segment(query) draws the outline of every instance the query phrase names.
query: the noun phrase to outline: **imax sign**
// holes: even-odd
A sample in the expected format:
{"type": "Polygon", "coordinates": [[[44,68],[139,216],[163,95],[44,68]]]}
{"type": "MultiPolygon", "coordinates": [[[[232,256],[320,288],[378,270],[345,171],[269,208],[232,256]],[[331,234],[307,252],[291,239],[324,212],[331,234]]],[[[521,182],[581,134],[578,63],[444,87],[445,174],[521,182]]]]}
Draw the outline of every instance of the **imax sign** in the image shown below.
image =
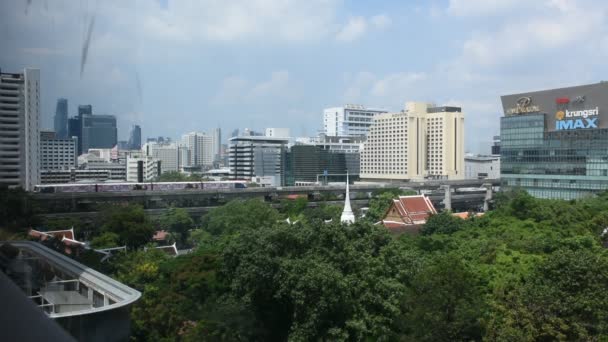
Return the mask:
{"type": "Polygon", "coordinates": [[[599,106],[594,109],[575,111],[568,111],[570,110],[562,111],[558,111],[555,116],[556,117],[555,128],[557,130],[566,130],[581,129],[598,128],[598,118],[593,116],[599,116],[599,106]]]}

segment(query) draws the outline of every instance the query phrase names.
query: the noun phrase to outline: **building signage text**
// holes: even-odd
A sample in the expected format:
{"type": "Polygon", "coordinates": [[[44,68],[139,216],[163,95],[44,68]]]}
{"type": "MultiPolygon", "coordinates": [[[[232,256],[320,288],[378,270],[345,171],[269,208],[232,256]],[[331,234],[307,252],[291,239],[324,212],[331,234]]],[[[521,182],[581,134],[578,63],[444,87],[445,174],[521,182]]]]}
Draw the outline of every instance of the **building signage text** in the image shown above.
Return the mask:
{"type": "Polygon", "coordinates": [[[595,107],[597,108],[592,109],[572,111],[568,110],[563,111],[561,110],[556,113],[555,130],[564,130],[581,129],[598,128],[598,123],[599,107],[595,107]]]}
{"type": "Polygon", "coordinates": [[[510,115],[521,114],[526,113],[539,112],[540,110],[539,106],[535,105],[532,105],[532,101],[531,97],[526,96],[524,97],[520,97],[516,102],[516,107],[506,109],[506,115],[510,115]]]}

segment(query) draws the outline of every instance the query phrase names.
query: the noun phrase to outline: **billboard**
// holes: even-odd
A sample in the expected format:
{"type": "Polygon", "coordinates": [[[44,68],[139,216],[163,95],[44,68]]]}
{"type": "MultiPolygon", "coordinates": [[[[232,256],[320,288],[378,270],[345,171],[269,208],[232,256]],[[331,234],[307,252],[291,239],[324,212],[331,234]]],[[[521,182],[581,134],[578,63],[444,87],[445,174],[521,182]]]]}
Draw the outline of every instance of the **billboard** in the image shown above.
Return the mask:
{"type": "Polygon", "coordinates": [[[608,128],[608,81],[594,84],[525,93],[501,96],[504,115],[509,116],[523,115],[533,113],[540,113],[545,114],[547,131],[561,131],[587,129],[608,128]]]}

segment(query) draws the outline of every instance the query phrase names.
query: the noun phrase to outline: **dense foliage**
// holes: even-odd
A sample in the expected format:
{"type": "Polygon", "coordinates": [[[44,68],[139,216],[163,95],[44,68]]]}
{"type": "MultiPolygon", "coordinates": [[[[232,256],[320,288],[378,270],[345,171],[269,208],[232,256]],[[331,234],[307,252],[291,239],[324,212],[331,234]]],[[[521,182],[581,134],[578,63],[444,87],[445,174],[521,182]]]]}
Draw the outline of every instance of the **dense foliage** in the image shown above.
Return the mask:
{"type": "Polygon", "coordinates": [[[0,238],[7,238],[16,233],[23,234],[29,228],[39,225],[40,220],[36,215],[37,211],[28,193],[21,189],[11,189],[0,186],[0,238]]]}
{"type": "MultiPolygon", "coordinates": [[[[497,209],[484,216],[464,220],[445,214],[434,215],[419,236],[395,236],[366,219],[348,227],[338,224],[339,207],[304,208],[303,200],[294,202],[279,211],[260,201],[233,201],[208,213],[188,238],[199,246],[191,253],[173,259],[157,251],[133,251],[114,259],[107,272],[144,293],[132,310],[133,335],[136,340],[173,341],[284,341],[288,340],[449,341],[493,340],[505,341],[608,340],[608,254],[599,236],[608,223],[608,196],[601,196],[572,202],[535,199],[523,192],[501,194],[497,201],[497,209]],[[286,223],[286,217],[297,219],[297,223],[286,223]]],[[[376,212],[383,210],[379,201],[376,212]]]]}

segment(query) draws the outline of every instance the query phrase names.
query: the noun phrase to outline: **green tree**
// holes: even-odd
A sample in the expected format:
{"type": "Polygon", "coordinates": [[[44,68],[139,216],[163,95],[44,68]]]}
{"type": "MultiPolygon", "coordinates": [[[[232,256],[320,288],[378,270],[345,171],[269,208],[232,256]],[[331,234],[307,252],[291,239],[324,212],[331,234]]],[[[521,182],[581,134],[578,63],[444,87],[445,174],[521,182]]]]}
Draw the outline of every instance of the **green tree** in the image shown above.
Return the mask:
{"type": "Polygon", "coordinates": [[[305,197],[300,197],[294,200],[282,200],[281,202],[282,206],[281,211],[283,213],[292,220],[296,220],[300,219],[302,214],[307,207],[308,203],[308,199],[305,197]]]}
{"type": "Polygon", "coordinates": [[[188,213],[186,209],[180,208],[171,207],[164,213],[160,220],[161,226],[171,232],[177,235],[179,241],[182,246],[186,244],[189,236],[188,231],[194,227],[194,222],[188,213]]]}
{"type": "Polygon", "coordinates": [[[1,186],[0,187],[0,230],[12,233],[23,233],[27,232],[29,228],[35,227],[39,225],[41,221],[37,215],[39,211],[31,197],[32,196],[20,188],[16,189],[11,189],[1,186]]]}
{"type": "Polygon", "coordinates": [[[601,340],[608,337],[608,255],[596,245],[593,249],[561,249],[552,254],[546,261],[540,264],[523,284],[510,292],[495,305],[497,313],[489,323],[488,338],[493,340],[524,336],[526,340],[556,340],[579,341],[601,340]]]}
{"type": "Polygon", "coordinates": [[[111,232],[105,232],[97,236],[92,239],[90,244],[92,248],[100,249],[107,248],[117,247],[119,244],[120,238],[118,234],[111,232]]]}
{"type": "Polygon", "coordinates": [[[369,224],[359,223],[346,228],[338,223],[330,224],[312,224],[300,223],[296,225],[284,225],[260,226],[255,229],[247,229],[235,237],[223,252],[224,275],[230,282],[231,294],[237,299],[250,304],[262,335],[256,336],[256,340],[381,340],[390,337],[399,311],[399,299],[403,295],[404,287],[395,275],[407,270],[415,258],[406,253],[396,253],[392,246],[393,241],[388,232],[369,224]]]}
{"type": "Polygon", "coordinates": [[[116,205],[104,208],[100,214],[103,231],[117,234],[119,237],[119,243],[130,248],[138,248],[143,246],[150,241],[154,233],[154,229],[148,221],[142,206],[138,205],[130,205],[122,206],[116,205]]]}
{"type": "Polygon", "coordinates": [[[436,214],[431,215],[427,220],[423,227],[421,232],[423,235],[440,234],[451,234],[461,229],[466,225],[467,221],[462,219],[458,217],[453,216],[450,211],[443,211],[436,214]]]}
{"type": "Polygon", "coordinates": [[[483,330],[480,319],[483,312],[483,301],[482,301],[479,281],[474,274],[456,254],[447,254],[430,258],[422,269],[413,279],[405,297],[404,306],[404,319],[410,326],[411,337],[417,341],[468,341],[481,339],[483,330]]]}
{"type": "Polygon", "coordinates": [[[201,222],[203,228],[213,235],[231,234],[242,230],[246,228],[253,228],[262,227],[276,223],[280,218],[278,212],[270,206],[259,200],[251,199],[253,200],[234,200],[221,207],[215,208],[202,218],[201,222]]]}

